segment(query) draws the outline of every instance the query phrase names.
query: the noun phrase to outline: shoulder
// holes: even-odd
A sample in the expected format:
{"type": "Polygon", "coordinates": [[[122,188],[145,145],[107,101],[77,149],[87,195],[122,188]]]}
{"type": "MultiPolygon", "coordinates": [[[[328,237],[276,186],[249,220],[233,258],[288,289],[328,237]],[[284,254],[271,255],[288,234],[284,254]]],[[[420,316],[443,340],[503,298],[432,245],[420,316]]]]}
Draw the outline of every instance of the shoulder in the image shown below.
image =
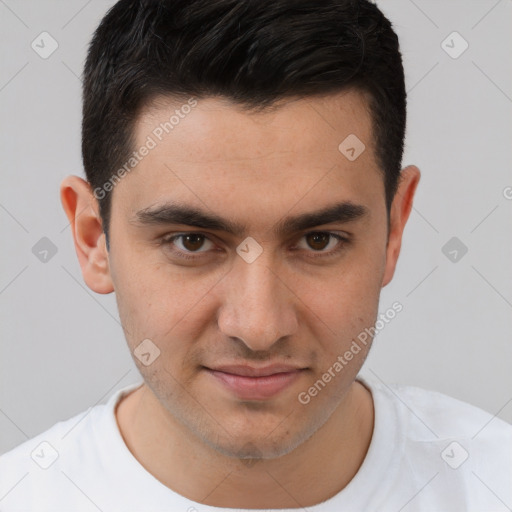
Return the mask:
{"type": "Polygon", "coordinates": [[[385,384],[379,381],[362,379],[373,394],[375,411],[375,431],[392,430],[393,434],[386,439],[391,439],[399,482],[395,491],[407,481],[411,490],[423,488],[420,498],[415,498],[416,504],[426,502],[444,504],[456,502],[458,507],[451,509],[482,510],[500,506],[499,502],[512,502],[512,426],[496,416],[475,406],[442,393],[411,386],[385,384]]]}
{"type": "Polygon", "coordinates": [[[83,499],[73,482],[77,473],[94,475],[104,463],[106,447],[115,439],[115,418],[113,410],[120,397],[135,386],[131,385],[114,393],[106,404],[96,405],[68,419],[57,423],[47,430],[0,456],[0,497],[2,501],[2,510],[37,509],[37,505],[43,503],[56,505],[57,496],[63,494],[66,490],[77,495],[77,499],[83,499]]]}
{"type": "Polygon", "coordinates": [[[64,421],[60,421],[47,430],[28,440],[6,453],[0,456],[0,495],[4,497],[8,492],[14,504],[24,500],[31,494],[46,493],[45,488],[53,489],[56,479],[60,480],[65,473],[68,466],[79,458],[79,452],[82,447],[93,445],[94,431],[105,406],[99,405],[90,408],[64,421]]]}
{"type": "Polygon", "coordinates": [[[27,470],[34,462],[40,467],[44,466],[48,467],[59,458],[56,452],[56,446],[61,445],[68,435],[73,434],[72,438],[81,431],[90,423],[91,417],[97,416],[97,409],[102,406],[97,406],[88,408],[88,409],[68,419],[56,423],[52,427],[17,446],[13,449],[0,456],[0,467],[13,466],[18,466],[27,470]]]}
{"type": "Polygon", "coordinates": [[[442,393],[413,386],[398,385],[392,385],[386,390],[380,385],[380,392],[384,393],[390,398],[395,400],[400,408],[407,411],[406,416],[412,416],[419,422],[423,421],[425,429],[414,429],[414,435],[418,440],[422,440],[422,431],[427,438],[427,431],[439,438],[459,437],[472,439],[484,443],[496,444],[502,440],[512,441],[512,426],[494,415],[480,408],[442,393]]]}

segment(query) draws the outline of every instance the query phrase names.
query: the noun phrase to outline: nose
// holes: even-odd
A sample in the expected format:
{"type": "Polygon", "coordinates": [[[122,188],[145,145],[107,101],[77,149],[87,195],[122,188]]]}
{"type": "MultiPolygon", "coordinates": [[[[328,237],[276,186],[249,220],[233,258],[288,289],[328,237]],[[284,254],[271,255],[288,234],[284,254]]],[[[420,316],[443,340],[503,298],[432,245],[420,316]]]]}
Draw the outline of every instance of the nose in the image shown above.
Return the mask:
{"type": "Polygon", "coordinates": [[[254,351],[265,351],[282,338],[294,334],[298,325],[294,303],[296,297],[289,288],[290,284],[286,282],[285,276],[280,276],[278,270],[270,267],[267,259],[262,258],[251,263],[247,263],[241,259],[237,262],[227,277],[224,299],[218,318],[218,324],[221,331],[227,336],[241,339],[247,347],[254,351]]]}

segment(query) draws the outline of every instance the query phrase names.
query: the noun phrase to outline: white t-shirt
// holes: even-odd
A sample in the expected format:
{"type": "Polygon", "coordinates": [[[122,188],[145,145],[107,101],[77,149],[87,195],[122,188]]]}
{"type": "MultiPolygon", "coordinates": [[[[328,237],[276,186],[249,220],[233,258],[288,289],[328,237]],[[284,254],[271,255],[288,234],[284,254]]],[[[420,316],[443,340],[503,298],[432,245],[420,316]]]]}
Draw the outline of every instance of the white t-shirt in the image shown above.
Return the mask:
{"type": "MultiPolygon", "coordinates": [[[[375,414],[374,432],[367,455],[357,474],[341,492],[322,503],[305,508],[310,512],[344,511],[415,512],[509,511],[512,507],[512,426],[473,406],[438,393],[407,386],[388,386],[360,378],[373,395],[375,414]]],[[[66,421],[60,422],[48,430],[0,457],[0,511],[125,512],[215,512],[240,510],[208,506],[189,500],[165,486],[148,472],[129,451],[120,433],[114,413],[115,406],[123,395],[138,387],[140,383],[123,388],[113,394],[105,405],[97,405],[66,421]]]]}

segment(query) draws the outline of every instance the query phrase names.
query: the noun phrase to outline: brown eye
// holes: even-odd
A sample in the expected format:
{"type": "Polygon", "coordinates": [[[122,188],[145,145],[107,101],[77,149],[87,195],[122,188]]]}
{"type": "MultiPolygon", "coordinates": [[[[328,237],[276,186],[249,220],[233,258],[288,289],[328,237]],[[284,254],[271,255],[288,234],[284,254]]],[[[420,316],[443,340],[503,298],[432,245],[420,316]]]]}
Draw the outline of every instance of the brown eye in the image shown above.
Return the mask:
{"type": "Polygon", "coordinates": [[[162,244],[166,246],[176,255],[186,257],[189,255],[196,254],[199,256],[204,255],[216,246],[205,234],[191,232],[189,233],[184,233],[167,237],[162,240],[162,244]]]}
{"type": "Polygon", "coordinates": [[[310,232],[303,235],[299,243],[299,244],[295,247],[306,251],[311,257],[334,256],[343,249],[350,243],[350,239],[348,235],[344,235],[332,232],[310,232]]]}
{"type": "Polygon", "coordinates": [[[329,242],[332,237],[329,233],[314,232],[306,235],[306,239],[309,246],[316,251],[320,251],[324,249],[328,246],[329,242]]]}
{"type": "Polygon", "coordinates": [[[191,233],[192,234],[181,235],[182,242],[182,246],[188,251],[194,252],[201,248],[204,243],[205,238],[203,235],[191,233]]]}

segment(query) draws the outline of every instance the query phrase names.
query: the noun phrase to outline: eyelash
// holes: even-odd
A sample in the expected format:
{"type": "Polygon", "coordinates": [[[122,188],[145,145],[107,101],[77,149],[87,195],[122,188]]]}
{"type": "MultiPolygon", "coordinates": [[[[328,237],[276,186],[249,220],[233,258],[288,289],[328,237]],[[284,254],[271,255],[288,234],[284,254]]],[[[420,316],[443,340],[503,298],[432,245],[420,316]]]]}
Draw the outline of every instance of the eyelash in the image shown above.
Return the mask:
{"type": "MultiPolygon", "coordinates": [[[[325,257],[323,258],[337,255],[350,241],[349,237],[341,235],[337,233],[328,231],[311,231],[302,235],[301,239],[312,234],[324,234],[329,235],[334,238],[339,242],[333,250],[327,252],[307,251],[312,253],[309,258],[325,257]]],[[[161,245],[172,247],[175,240],[189,235],[198,235],[202,236],[207,240],[213,242],[206,234],[199,232],[184,232],[179,234],[175,234],[161,239],[161,245]]],[[[181,258],[192,260],[199,259],[202,255],[207,253],[206,251],[194,253],[192,252],[186,252],[172,248],[171,252],[181,258]]]]}

